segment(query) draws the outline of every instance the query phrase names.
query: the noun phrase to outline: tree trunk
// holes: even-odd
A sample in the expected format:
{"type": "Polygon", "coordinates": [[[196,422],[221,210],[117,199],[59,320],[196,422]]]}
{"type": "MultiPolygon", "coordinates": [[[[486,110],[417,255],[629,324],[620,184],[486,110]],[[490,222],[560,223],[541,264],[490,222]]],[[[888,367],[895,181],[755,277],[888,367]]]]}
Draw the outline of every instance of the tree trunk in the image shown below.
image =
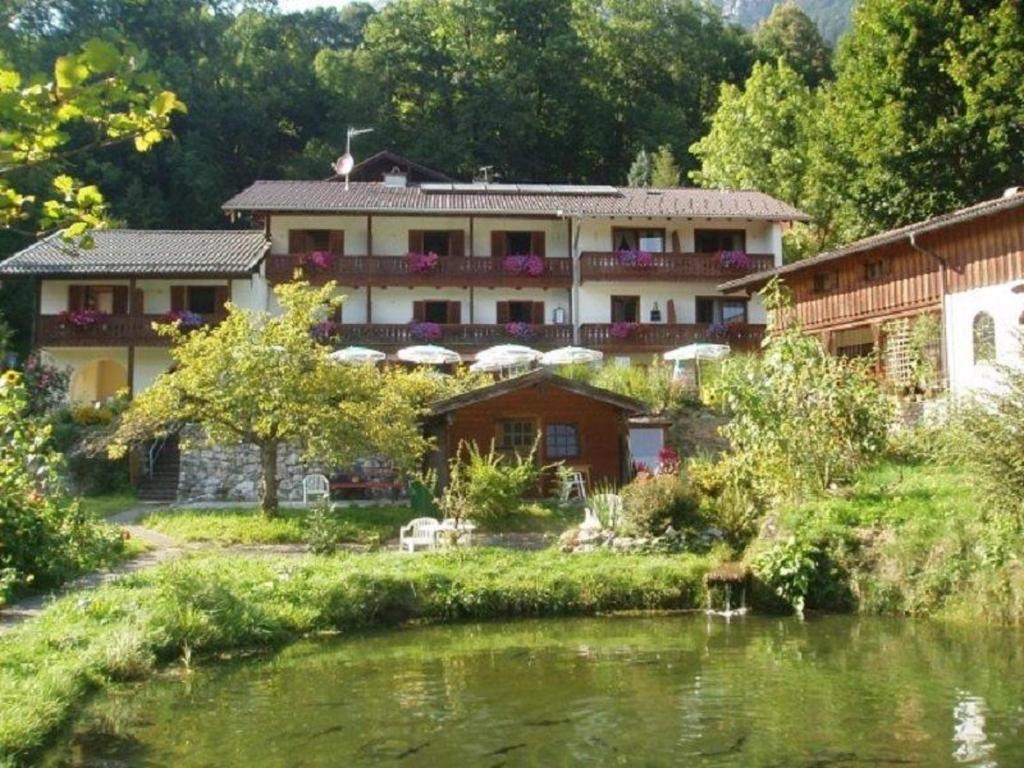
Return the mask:
{"type": "Polygon", "coordinates": [[[261,474],[260,489],[260,508],[265,517],[274,517],[278,510],[278,489],[277,466],[278,446],[277,442],[269,442],[260,445],[261,474]]]}

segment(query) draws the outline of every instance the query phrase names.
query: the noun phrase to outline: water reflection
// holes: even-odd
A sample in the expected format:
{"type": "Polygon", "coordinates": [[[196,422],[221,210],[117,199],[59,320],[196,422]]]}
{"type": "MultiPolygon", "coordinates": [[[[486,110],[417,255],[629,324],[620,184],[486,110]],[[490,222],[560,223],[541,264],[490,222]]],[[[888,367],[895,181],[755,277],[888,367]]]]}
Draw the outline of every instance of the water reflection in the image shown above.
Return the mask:
{"type": "Polygon", "coordinates": [[[959,763],[967,763],[984,768],[994,768],[998,764],[991,759],[995,744],[989,741],[986,732],[985,701],[980,697],[971,695],[961,691],[960,699],[953,708],[954,728],[953,740],[955,747],[952,755],[959,763]]]}

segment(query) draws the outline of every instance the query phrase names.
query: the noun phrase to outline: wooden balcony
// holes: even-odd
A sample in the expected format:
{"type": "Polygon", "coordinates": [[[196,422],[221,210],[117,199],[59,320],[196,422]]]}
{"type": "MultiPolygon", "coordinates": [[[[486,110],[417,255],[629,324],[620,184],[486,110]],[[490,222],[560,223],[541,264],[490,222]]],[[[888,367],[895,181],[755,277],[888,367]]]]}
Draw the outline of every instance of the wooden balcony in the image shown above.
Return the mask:
{"type": "Polygon", "coordinates": [[[772,268],[774,264],[774,257],[770,254],[746,254],[749,264],[748,268],[727,267],[717,253],[651,253],[652,263],[648,266],[624,264],[619,254],[614,252],[583,252],[580,259],[581,281],[663,281],[726,280],[772,268]]]}
{"type": "Polygon", "coordinates": [[[659,353],[692,343],[704,343],[727,344],[735,351],[754,351],[759,349],[765,333],[765,325],[733,324],[726,325],[688,324],[585,324],[581,326],[580,346],[613,352],[628,353],[659,353]]]}
{"type": "MultiPolygon", "coordinates": [[[[77,327],[70,324],[57,315],[37,315],[37,345],[45,347],[121,347],[134,346],[153,347],[170,346],[170,341],[167,337],[159,335],[152,328],[153,322],[167,322],[165,314],[153,315],[110,315],[87,327],[77,327]]],[[[215,324],[222,319],[223,315],[206,317],[207,323],[215,324]]]]}
{"type": "MultiPolygon", "coordinates": [[[[302,267],[304,278],[317,285],[333,280],[344,286],[416,286],[459,287],[477,286],[490,287],[516,287],[569,288],[572,283],[572,264],[568,258],[545,258],[543,273],[534,276],[506,271],[503,258],[483,257],[441,257],[432,269],[420,271],[411,270],[405,256],[335,256],[331,267],[324,269],[302,267]]],[[[299,254],[274,254],[267,256],[266,271],[268,280],[275,284],[292,280],[296,270],[302,264],[303,256],[299,254]]]]}
{"type": "Polygon", "coordinates": [[[571,325],[530,325],[526,336],[512,335],[503,324],[443,324],[436,326],[440,331],[440,338],[427,338],[415,332],[416,324],[341,324],[337,336],[342,345],[358,345],[387,350],[422,344],[434,344],[469,352],[499,344],[522,344],[539,349],[548,349],[572,344],[573,330],[571,325]]]}

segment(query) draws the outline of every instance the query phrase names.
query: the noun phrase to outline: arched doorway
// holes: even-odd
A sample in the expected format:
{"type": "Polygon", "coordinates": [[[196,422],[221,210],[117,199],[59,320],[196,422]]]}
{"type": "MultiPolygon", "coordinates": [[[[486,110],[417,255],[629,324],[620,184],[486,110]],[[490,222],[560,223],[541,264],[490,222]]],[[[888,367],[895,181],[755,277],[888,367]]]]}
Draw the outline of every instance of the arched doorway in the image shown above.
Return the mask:
{"type": "Polygon", "coordinates": [[[126,367],[119,363],[108,358],[89,362],[75,371],[70,384],[69,397],[72,402],[100,402],[112,397],[120,390],[127,388],[128,384],[126,367]]]}

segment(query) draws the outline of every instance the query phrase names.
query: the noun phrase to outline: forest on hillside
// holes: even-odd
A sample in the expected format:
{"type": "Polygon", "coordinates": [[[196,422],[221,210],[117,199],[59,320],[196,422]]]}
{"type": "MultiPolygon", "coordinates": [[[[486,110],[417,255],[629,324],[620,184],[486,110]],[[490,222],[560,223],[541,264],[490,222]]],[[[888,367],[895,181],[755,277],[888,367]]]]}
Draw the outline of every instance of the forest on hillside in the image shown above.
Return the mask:
{"type": "MultiPolygon", "coordinates": [[[[817,221],[791,235],[788,254],[794,258],[863,234],[973,202],[1024,180],[1024,13],[1016,0],[860,0],[850,28],[833,51],[797,3],[781,3],[751,31],[726,19],[718,8],[696,0],[397,0],[378,7],[358,1],[299,13],[281,13],[272,0],[13,0],[0,25],[0,69],[12,72],[6,82],[40,82],[52,76],[55,61],[91,40],[105,40],[143,66],[153,87],[169,89],[188,107],[171,115],[172,137],[138,153],[128,141],[90,149],[86,126],[67,131],[70,150],[60,161],[6,173],[0,180],[45,200],[57,171],[97,185],[105,197],[109,223],[148,228],[225,227],[219,204],[257,178],[323,178],[342,149],[347,126],[374,127],[353,148],[358,159],[384,147],[466,179],[488,165],[504,180],[686,185],[759,188],[807,210],[817,221]]],[[[0,291],[3,312],[19,328],[23,348],[29,314],[25,292],[10,284],[0,291]]],[[[0,230],[0,259],[25,245],[44,228],[30,204],[21,233],[0,230]]]]}

